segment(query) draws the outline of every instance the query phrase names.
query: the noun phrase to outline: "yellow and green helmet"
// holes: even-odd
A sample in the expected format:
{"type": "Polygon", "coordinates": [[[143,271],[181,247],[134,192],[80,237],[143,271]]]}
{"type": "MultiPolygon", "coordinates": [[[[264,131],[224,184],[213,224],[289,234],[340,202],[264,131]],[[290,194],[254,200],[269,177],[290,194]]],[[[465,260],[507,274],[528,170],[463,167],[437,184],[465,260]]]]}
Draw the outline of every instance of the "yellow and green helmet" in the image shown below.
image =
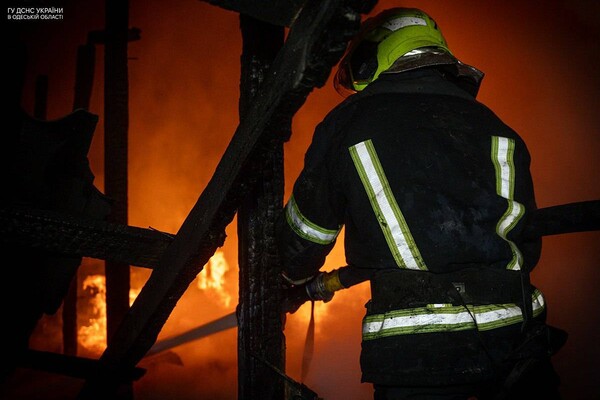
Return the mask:
{"type": "Polygon", "coordinates": [[[345,89],[354,92],[360,91],[379,77],[381,73],[391,68],[398,59],[418,49],[434,49],[439,54],[443,54],[451,61],[442,63],[459,62],[453,56],[447,45],[446,40],[434,20],[423,11],[413,8],[393,8],[384,11],[364,22],[359,33],[351,42],[345,56],[340,62],[334,83],[336,89],[340,92],[345,89]]]}

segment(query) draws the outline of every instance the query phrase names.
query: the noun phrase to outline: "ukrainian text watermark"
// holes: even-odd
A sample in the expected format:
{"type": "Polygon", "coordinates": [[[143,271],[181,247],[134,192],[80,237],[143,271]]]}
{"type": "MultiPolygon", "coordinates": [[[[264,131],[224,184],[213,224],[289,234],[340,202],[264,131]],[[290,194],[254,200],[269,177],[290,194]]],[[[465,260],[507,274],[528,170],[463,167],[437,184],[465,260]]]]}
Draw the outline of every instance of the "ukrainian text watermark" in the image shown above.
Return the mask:
{"type": "Polygon", "coordinates": [[[42,21],[51,20],[63,20],[63,7],[7,7],[7,20],[28,21],[33,21],[38,20],[42,21]]]}

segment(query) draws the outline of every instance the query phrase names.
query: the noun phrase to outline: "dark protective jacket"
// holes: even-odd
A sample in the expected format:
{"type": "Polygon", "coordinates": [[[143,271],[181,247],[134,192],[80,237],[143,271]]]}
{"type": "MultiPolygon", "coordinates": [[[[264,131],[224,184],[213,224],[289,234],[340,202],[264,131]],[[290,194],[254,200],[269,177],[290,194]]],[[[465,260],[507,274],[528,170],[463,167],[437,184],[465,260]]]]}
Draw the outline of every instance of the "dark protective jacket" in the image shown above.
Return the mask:
{"type": "Polygon", "coordinates": [[[469,383],[490,378],[513,357],[514,342],[519,339],[525,297],[534,317],[544,318],[544,300],[542,294],[527,282],[521,286],[521,271],[530,271],[539,259],[541,240],[527,241],[522,235],[528,216],[536,207],[529,168],[530,156],[522,139],[490,110],[435,69],[429,68],[398,74],[383,74],[363,91],[348,98],[331,112],[317,128],[305,158],[304,168],[296,182],[279,226],[279,243],[286,275],[294,281],[310,277],[320,269],[341,228],[345,229],[345,253],[348,266],[340,275],[341,283],[353,282],[353,275],[369,276],[372,294],[364,320],[361,364],[364,381],[395,385],[420,385],[469,383]]]}

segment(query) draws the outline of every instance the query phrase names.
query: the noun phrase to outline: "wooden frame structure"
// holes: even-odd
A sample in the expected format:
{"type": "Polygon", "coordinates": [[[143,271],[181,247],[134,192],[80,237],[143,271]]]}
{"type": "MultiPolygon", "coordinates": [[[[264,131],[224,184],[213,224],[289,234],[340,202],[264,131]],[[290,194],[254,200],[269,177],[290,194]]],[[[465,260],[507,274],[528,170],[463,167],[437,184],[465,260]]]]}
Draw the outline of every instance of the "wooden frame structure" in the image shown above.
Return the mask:
{"type": "MultiPolygon", "coordinates": [[[[84,360],[78,357],[46,354],[29,350],[15,355],[14,363],[62,373],[73,373],[86,379],[79,398],[131,398],[131,392],[122,388],[142,374],[137,364],[149,350],[180,297],[225,238],[225,229],[238,211],[240,243],[240,304],[238,308],[240,399],[261,398],[282,399],[297,395],[289,385],[263,385],[267,381],[273,382],[273,374],[284,369],[285,344],[283,334],[284,316],[277,301],[279,282],[277,256],[274,250],[274,221],[281,208],[283,190],[282,145],[290,136],[292,118],[314,88],[322,86],[344,51],[348,41],[358,30],[362,13],[368,12],[376,2],[358,0],[296,1],[278,2],[276,6],[266,2],[260,7],[243,2],[211,1],[214,5],[239,12],[244,45],[240,105],[240,123],[211,180],[175,236],[127,225],[126,192],[127,108],[126,44],[133,34],[127,25],[127,11],[121,2],[107,0],[107,31],[89,37],[102,37],[105,48],[105,102],[111,102],[106,118],[112,157],[107,155],[107,193],[110,186],[111,211],[107,217],[105,210],[89,214],[76,214],[39,203],[7,201],[0,211],[2,246],[31,250],[40,254],[60,254],[74,258],[91,257],[106,260],[116,288],[107,290],[123,299],[123,273],[131,265],[152,268],[152,274],[131,307],[124,310],[120,301],[106,303],[117,304],[109,323],[109,344],[99,360],[84,360]],[[283,41],[285,27],[290,27],[287,39],[283,41]],[[268,298],[257,293],[270,293],[268,298]]],[[[80,109],[65,119],[63,129],[93,132],[97,118],[80,109]]],[[[14,122],[20,128],[30,123],[27,116],[19,114],[22,120],[14,122]]],[[[109,201],[98,192],[99,203],[109,201]]],[[[76,98],[85,104],[85,95],[76,98]]]]}
{"type": "MultiPolygon", "coordinates": [[[[71,263],[85,256],[105,260],[111,275],[108,290],[117,300],[107,302],[116,306],[109,313],[109,344],[98,361],[74,357],[72,347],[64,356],[28,350],[14,354],[8,361],[20,365],[78,377],[86,380],[79,398],[132,398],[127,385],[144,374],[136,365],[149,351],[176,304],[195,277],[225,239],[225,229],[237,212],[240,253],[240,302],[237,310],[239,399],[286,399],[313,393],[305,388],[286,385],[290,380],[282,379],[280,385],[267,385],[285,366],[284,315],[279,307],[279,266],[274,245],[274,221],[282,206],[283,182],[283,144],[290,136],[292,118],[314,88],[324,85],[333,67],[340,59],[350,38],[358,31],[362,14],[368,13],[375,4],[375,0],[289,0],[277,2],[261,1],[209,0],[210,4],[239,12],[243,43],[239,125],[212,178],[177,233],[173,235],[127,225],[127,176],[122,173],[127,168],[127,41],[139,38],[139,32],[128,28],[126,2],[107,0],[107,28],[105,32],[90,34],[90,42],[80,49],[78,76],[85,76],[76,95],[75,108],[88,108],[91,67],[93,77],[93,44],[104,43],[106,54],[105,98],[110,100],[106,127],[116,135],[106,144],[114,149],[107,157],[107,192],[113,203],[95,190],[88,176],[83,180],[95,206],[84,212],[74,213],[67,209],[48,206],[46,202],[23,202],[21,197],[5,199],[0,210],[0,242],[4,249],[27,249],[35,253],[37,258],[67,257],[71,263]],[[131,307],[124,306],[124,291],[129,289],[128,265],[151,268],[152,274],[131,307]],[[285,27],[290,30],[284,41],[285,27]]],[[[599,202],[592,201],[541,209],[530,222],[530,236],[600,229],[599,202]]],[[[61,126],[48,128],[43,122],[33,122],[19,111],[18,88],[11,88],[15,101],[12,105],[16,117],[10,126],[15,137],[21,138],[24,127],[31,130],[75,130],[91,139],[97,118],[81,109],[60,122],[61,126]]],[[[77,147],[79,161],[88,154],[84,143],[77,147]]],[[[37,309],[29,317],[34,320],[41,315],[37,309]]],[[[22,186],[15,181],[13,188],[17,193],[22,186]]]]}

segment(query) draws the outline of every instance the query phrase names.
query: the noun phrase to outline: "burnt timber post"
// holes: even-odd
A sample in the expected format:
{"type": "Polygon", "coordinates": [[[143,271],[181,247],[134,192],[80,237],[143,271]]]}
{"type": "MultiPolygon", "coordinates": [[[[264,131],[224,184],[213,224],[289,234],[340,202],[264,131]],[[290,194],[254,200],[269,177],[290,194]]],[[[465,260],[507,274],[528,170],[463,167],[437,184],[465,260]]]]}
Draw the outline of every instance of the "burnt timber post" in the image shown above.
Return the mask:
{"type": "MultiPolygon", "coordinates": [[[[104,168],[105,194],[114,201],[109,218],[111,222],[127,225],[128,221],[128,127],[129,123],[128,104],[128,70],[129,0],[105,0],[105,45],[104,76],[104,119],[105,134],[104,141],[104,168]]],[[[107,340],[110,345],[114,332],[129,310],[130,267],[122,263],[107,261],[105,265],[106,286],[107,340]]],[[[132,386],[124,384],[121,388],[123,393],[121,398],[133,398],[132,386]]]]}
{"type": "MultiPolygon", "coordinates": [[[[282,134],[289,138],[290,126],[285,124],[269,128],[278,131],[256,153],[257,157],[250,167],[249,173],[255,176],[257,180],[241,203],[237,214],[239,273],[239,304],[237,309],[238,327],[238,400],[263,399],[284,399],[284,385],[281,379],[273,379],[273,373],[259,358],[272,364],[281,370],[285,370],[285,357],[284,316],[281,312],[280,303],[279,278],[280,266],[277,259],[275,245],[275,220],[283,201],[283,143],[282,134]]],[[[260,21],[240,13],[240,24],[243,41],[239,109],[240,121],[243,121],[265,75],[283,44],[285,28],[260,21]]]]}
{"type": "MultiPolygon", "coordinates": [[[[95,45],[91,43],[87,43],[78,47],[77,54],[74,93],[73,110],[82,109],[89,110],[95,67],[95,45]]],[[[77,348],[78,344],[77,335],[77,272],[70,284],[66,297],[63,302],[62,314],[63,326],[62,324],[63,342],[63,353],[67,355],[73,356],[77,355],[77,348]]]]}
{"type": "MultiPolygon", "coordinates": [[[[225,238],[225,228],[233,219],[242,199],[255,181],[248,168],[255,161],[256,150],[261,148],[265,142],[270,142],[271,127],[280,126],[282,121],[289,121],[315,87],[321,87],[326,81],[333,67],[340,59],[350,37],[356,33],[360,25],[360,13],[367,13],[374,4],[371,0],[307,0],[291,26],[284,45],[276,57],[247,112],[247,116],[238,126],[212,177],[171,242],[161,255],[156,266],[99,360],[105,371],[112,369],[127,370],[135,366],[153,346],[159,333],[178,301],[217,248],[223,245],[225,238]]],[[[102,374],[89,377],[77,398],[108,398],[118,384],[119,377],[102,374]]]]}

